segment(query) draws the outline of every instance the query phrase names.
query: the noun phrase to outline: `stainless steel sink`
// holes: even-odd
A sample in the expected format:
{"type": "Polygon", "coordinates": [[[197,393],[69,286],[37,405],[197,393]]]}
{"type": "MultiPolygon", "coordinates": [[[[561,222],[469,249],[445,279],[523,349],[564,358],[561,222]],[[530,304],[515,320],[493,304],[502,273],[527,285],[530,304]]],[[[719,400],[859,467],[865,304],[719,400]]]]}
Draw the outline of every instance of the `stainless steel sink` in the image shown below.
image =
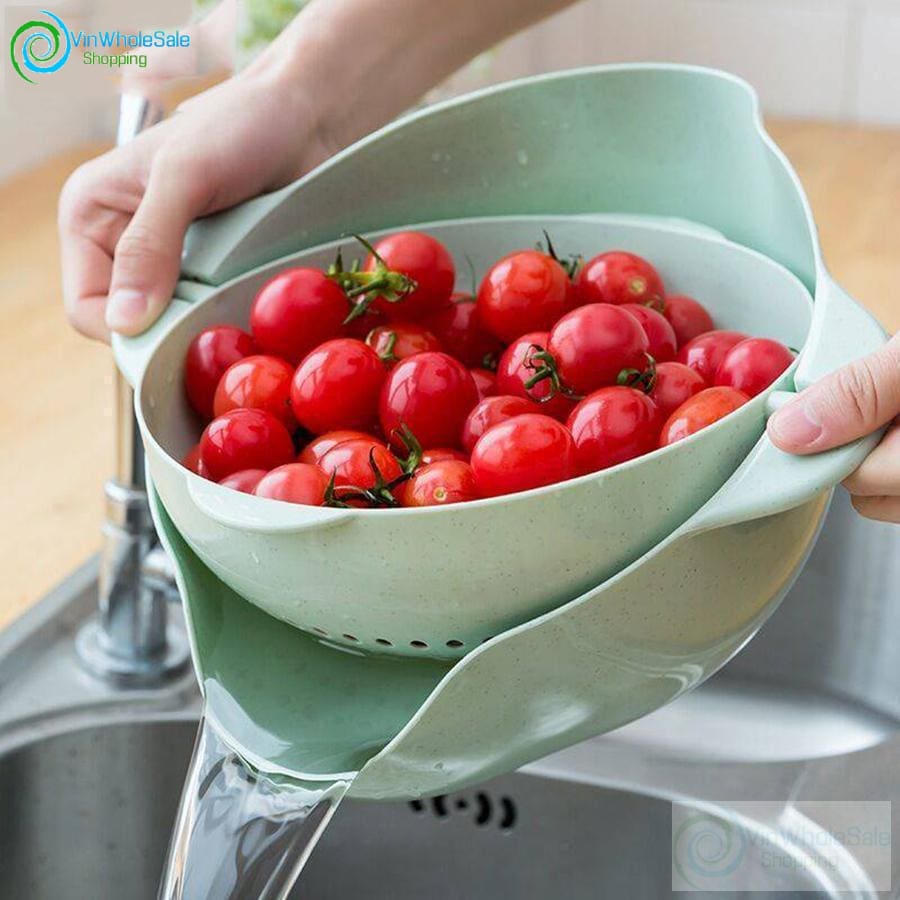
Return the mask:
{"type": "MultiPolygon", "coordinates": [[[[719,675],[691,694],[639,722],[582,744],[463,795],[424,801],[418,806],[347,803],[337,814],[294,895],[306,898],[464,898],[625,897],[635,900],[668,896],[671,872],[671,801],[676,799],[732,817],[744,801],[889,800],[900,814],[900,657],[895,636],[900,630],[900,530],[860,521],[840,497],[828,518],[825,532],[798,585],[752,644],[719,675]]],[[[185,673],[156,688],[118,686],[89,675],[77,660],[74,636],[96,607],[96,565],[88,565],[0,636],[0,900],[123,900],[153,898],[199,713],[199,698],[192,675],[185,673]]],[[[797,868],[790,883],[779,880],[780,896],[877,896],[865,870],[849,859],[833,870],[797,868]]],[[[775,888],[760,866],[755,885],[764,897],[775,888]]],[[[900,889],[900,853],[895,853],[891,886],[900,889]]]]}
{"type": "MultiPolygon", "coordinates": [[[[671,804],[664,799],[586,784],[557,774],[522,773],[501,778],[470,792],[408,804],[346,803],[338,812],[292,896],[299,898],[478,898],[660,898],[669,895],[671,882],[671,804]]],[[[0,895],[11,900],[54,898],[61,900],[153,900],[193,736],[194,722],[157,721],[90,727],[44,739],[5,756],[0,767],[0,895]]],[[[833,896],[834,879],[797,870],[788,884],[772,875],[769,892],[762,866],[754,898],[776,896],[773,888],[812,891],[810,897],[833,896]]]]}

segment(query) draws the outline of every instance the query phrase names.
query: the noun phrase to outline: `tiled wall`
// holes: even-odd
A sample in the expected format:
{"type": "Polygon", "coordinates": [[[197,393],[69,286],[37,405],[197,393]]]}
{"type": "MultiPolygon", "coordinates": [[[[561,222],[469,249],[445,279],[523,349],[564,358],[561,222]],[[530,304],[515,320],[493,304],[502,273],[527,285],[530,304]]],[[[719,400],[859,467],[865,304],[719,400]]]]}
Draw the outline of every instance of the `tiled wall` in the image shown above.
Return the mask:
{"type": "MultiPolygon", "coordinates": [[[[693,63],[724,68],[741,75],[758,87],[766,111],[779,115],[900,125],[900,0],[584,0],[575,7],[505,44],[489,62],[491,79],[501,80],[528,73],[595,63],[649,60],[693,63]]],[[[471,81],[471,74],[456,83],[471,81]]]]}
{"type": "MultiPolygon", "coordinates": [[[[594,63],[648,60],[685,62],[717,66],[741,74],[758,88],[766,111],[778,115],[900,125],[900,0],[583,0],[571,9],[511,40],[451,82],[452,91],[532,73],[594,63]]],[[[74,70],[66,73],[66,87],[39,95],[28,85],[0,85],[0,133],[17,135],[0,156],[0,179],[78,141],[111,135],[115,106],[115,86],[74,70]]],[[[129,0],[56,0],[52,8],[75,23],[108,23],[119,20],[125,8],[144,25],[176,25],[187,17],[190,0],[155,0],[151,5],[129,0]]]]}

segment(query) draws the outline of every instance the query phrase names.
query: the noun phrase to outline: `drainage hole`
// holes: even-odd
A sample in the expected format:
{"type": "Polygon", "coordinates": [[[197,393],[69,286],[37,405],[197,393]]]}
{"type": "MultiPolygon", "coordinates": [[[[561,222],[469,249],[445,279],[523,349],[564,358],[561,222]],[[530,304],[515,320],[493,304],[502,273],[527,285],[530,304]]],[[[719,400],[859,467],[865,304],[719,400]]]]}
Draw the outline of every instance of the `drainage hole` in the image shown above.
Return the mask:
{"type": "Polygon", "coordinates": [[[313,627],[313,631],[318,634],[323,636],[327,636],[328,635],[327,631],[319,627],[313,627]]]}
{"type": "Polygon", "coordinates": [[[432,799],[432,804],[434,812],[439,818],[444,818],[449,814],[446,805],[446,795],[438,795],[432,799]]]}
{"type": "Polygon", "coordinates": [[[509,831],[514,827],[517,817],[517,813],[516,808],[512,800],[508,797],[503,796],[500,801],[502,812],[501,818],[499,824],[500,829],[504,831],[509,831]]]}
{"type": "Polygon", "coordinates": [[[446,641],[446,646],[450,648],[458,648],[464,646],[464,644],[461,640],[455,639],[450,640],[446,641]]]}
{"type": "Polygon", "coordinates": [[[358,642],[358,638],[354,635],[348,633],[344,633],[342,636],[344,639],[355,642],[358,642]]]}
{"type": "Polygon", "coordinates": [[[485,825],[490,821],[492,813],[492,805],[489,797],[484,792],[479,792],[474,796],[478,806],[478,810],[475,819],[476,825],[481,826],[485,825]]]}
{"type": "Polygon", "coordinates": [[[376,638],[375,641],[378,644],[384,646],[394,646],[390,640],[382,638],[376,638]]]}
{"type": "Polygon", "coordinates": [[[410,640],[410,646],[418,649],[427,648],[428,644],[424,641],[420,640],[410,640]]]}
{"type": "Polygon", "coordinates": [[[421,800],[413,800],[408,804],[412,810],[417,813],[422,813],[425,809],[424,805],[421,800]]]}

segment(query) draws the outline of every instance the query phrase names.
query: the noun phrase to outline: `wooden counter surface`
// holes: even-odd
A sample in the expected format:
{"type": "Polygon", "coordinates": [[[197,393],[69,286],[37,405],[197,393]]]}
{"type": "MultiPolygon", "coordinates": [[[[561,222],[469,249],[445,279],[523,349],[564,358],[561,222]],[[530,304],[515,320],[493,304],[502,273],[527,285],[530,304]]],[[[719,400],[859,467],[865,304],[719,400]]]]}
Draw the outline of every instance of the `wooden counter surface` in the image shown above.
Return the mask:
{"type": "MultiPolygon", "coordinates": [[[[107,347],[84,340],[69,329],[62,313],[55,217],[56,197],[68,173],[102,148],[96,145],[78,148],[0,186],[0,370],[3,374],[0,406],[0,570],[3,574],[0,598],[0,626],[23,611],[99,547],[102,510],[101,486],[113,467],[113,364],[107,347]]],[[[816,123],[773,122],[770,129],[796,167],[810,195],[828,263],[839,281],[858,299],[868,305],[892,332],[900,328],[900,131],[868,129],[816,123]]]]}

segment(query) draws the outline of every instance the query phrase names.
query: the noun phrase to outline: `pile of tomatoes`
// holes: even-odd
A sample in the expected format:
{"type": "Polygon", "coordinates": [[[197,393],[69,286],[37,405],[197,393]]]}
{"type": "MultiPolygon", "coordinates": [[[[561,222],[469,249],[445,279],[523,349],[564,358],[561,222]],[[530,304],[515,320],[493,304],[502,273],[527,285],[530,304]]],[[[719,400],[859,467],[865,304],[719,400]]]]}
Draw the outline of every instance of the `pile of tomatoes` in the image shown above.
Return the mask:
{"type": "Polygon", "coordinates": [[[628,251],[603,252],[588,261],[558,258],[548,237],[545,246],[513,252],[495,263],[472,294],[454,293],[455,263],[446,248],[429,234],[407,231],[384,237],[359,261],[346,267],[340,255],[330,269],[295,268],[282,271],[263,286],[253,301],[248,332],[226,323],[205,329],[190,344],[183,367],[188,401],[205,423],[201,439],[182,462],[195,473],[237,490],[299,504],[365,507],[416,507],[455,503],[527,490],[610,467],[679,441],[729,414],[769,386],[792,363],[793,351],[776,341],[716,328],[707,310],[694,298],[666,294],[662,278],[650,262],[628,251]]]}

